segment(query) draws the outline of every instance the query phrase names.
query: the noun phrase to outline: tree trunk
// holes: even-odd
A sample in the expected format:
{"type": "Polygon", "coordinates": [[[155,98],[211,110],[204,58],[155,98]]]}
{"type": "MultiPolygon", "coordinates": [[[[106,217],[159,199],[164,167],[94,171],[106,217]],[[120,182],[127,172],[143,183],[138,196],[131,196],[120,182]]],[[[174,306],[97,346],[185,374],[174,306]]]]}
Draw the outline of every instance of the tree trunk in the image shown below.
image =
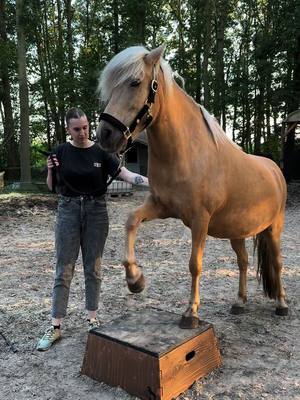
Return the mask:
{"type": "Polygon", "coordinates": [[[51,112],[51,117],[54,122],[55,128],[55,142],[59,143],[62,141],[59,135],[60,131],[60,123],[58,114],[57,109],[57,105],[55,89],[55,82],[54,84],[55,78],[54,73],[52,65],[53,59],[50,49],[50,43],[48,25],[47,8],[47,4],[46,0],[44,0],[43,3],[43,27],[42,25],[45,50],[44,52],[46,77],[47,77],[46,84],[49,90],[48,95],[49,96],[48,100],[51,112]]]}
{"type": "Polygon", "coordinates": [[[85,24],[85,46],[87,47],[89,46],[90,30],[90,0],[86,0],[85,5],[86,3],[86,8],[85,19],[86,23],[85,24]]]}
{"type": "Polygon", "coordinates": [[[0,39],[2,43],[1,48],[5,52],[0,64],[0,102],[2,102],[4,114],[3,115],[4,141],[4,152],[6,159],[7,168],[15,168],[18,164],[18,158],[17,147],[15,137],[15,126],[13,116],[10,79],[9,72],[7,45],[8,41],[6,29],[5,0],[0,0],[0,39]]]}
{"type": "Polygon", "coordinates": [[[20,179],[22,183],[31,183],[30,156],[29,126],[29,100],[26,67],[26,48],[24,26],[24,4],[23,0],[16,0],[16,19],[17,41],[18,65],[19,90],[20,106],[20,157],[21,177],[20,179]]]}
{"type": "Polygon", "coordinates": [[[197,0],[192,2],[191,3],[191,18],[192,20],[191,25],[194,24],[193,32],[191,38],[194,42],[193,46],[195,51],[195,81],[196,79],[195,96],[196,100],[199,104],[201,102],[202,90],[202,71],[201,66],[202,42],[202,28],[201,17],[203,10],[202,6],[201,8],[201,3],[197,0]]]}
{"type": "Polygon", "coordinates": [[[237,121],[237,114],[238,102],[240,90],[240,81],[241,61],[241,48],[240,46],[239,54],[238,58],[235,63],[236,69],[233,86],[233,112],[232,133],[232,139],[235,143],[236,137],[235,132],[238,126],[237,121]]]}
{"type": "Polygon", "coordinates": [[[112,3],[113,8],[112,13],[113,11],[113,19],[114,23],[113,28],[113,48],[114,54],[117,54],[119,51],[119,8],[118,1],[120,0],[113,0],[113,5],[112,3]]]}
{"type": "Polygon", "coordinates": [[[180,0],[173,1],[175,0],[171,1],[170,2],[170,6],[173,13],[178,23],[178,29],[177,27],[178,37],[178,71],[180,75],[184,75],[185,73],[185,50],[184,39],[185,29],[183,13],[182,8],[182,1],[180,0]]]}
{"type": "Polygon", "coordinates": [[[258,77],[259,81],[258,82],[258,93],[256,96],[255,118],[255,122],[254,124],[255,128],[254,137],[254,154],[260,154],[261,152],[261,141],[263,130],[264,109],[265,91],[265,87],[263,82],[262,81],[262,77],[258,77]]]}
{"type": "Polygon", "coordinates": [[[209,110],[211,101],[210,89],[209,85],[210,81],[209,73],[208,69],[209,65],[209,60],[211,56],[212,31],[212,7],[211,0],[205,1],[204,16],[205,25],[204,27],[203,50],[202,76],[203,78],[204,102],[204,106],[209,110]]]}
{"type": "Polygon", "coordinates": [[[244,54],[244,73],[243,80],[245,83],[245,128],[247,148],[247,152],[252,153],[253,151],[253,145],[251,136],[252,132],[251,107],[249,93],[251,89],[250,80],[250,73],[251,63],[249,59],[250,47],[250,42],[251,40],[249,36],[248,37],[247,43],[244,54]]]}
{"type": "Polygon", "coordinates": [[[224,130],[226,129],[225,104],[225,90],[224,67],[224,39],[225,29],[228,11],[228,4],[227,0],[225,1],[217,2],[217,8],[215,11],[216,14],[215,19],[216,41],[215,75],[214,106],[214,114],[217,119],[221,122],[224,130]]]}
{"type": "Polygon", "coordinates": [[[57,20],[58,30],[58,41],[56,50],[57,58],[57,77],[58,85],[57,89],[58,97],[58,105],[59,123],[60,121],[58,136],[60,142],[65,142],[66,140],[65,121],[64,123],[65,117],[65,80],[64,65],[65,67],[64,58],[64,48],[62,18],[61,0],[57,0],[57,8],[58,16],[57,20]]]}
{"type": "Polygon", "coordinates": [[[74,82],[75,84],[74,69],[74,57],[73,36],[72,23],[74,11],[71,4],[71,0],[65,0],[65,5],[67,20],[67,37],[68,59],[68,63],[69,73],[68,80],[69,102],[70,106],[75,106],[76,99],[75,95],[74,82]]]}
{"type": "MultiPolygon", "coordinates": [[[[42,96],[44,105],[46,120],[47,145],[50,150],[52,146],[50,124],[49,101],[51,92],[48,78],[46,75],[46,63],[44,59],[46,53],[43,51],[42,44],[43,38],[40,25],[36,23],[35,28],[35,35],[37,50],[38,59],[41,78],[41,82],[42,96]]],[[[42,21],[42,17],[38,19],[42,21]]],[[[37,8],[35,11],[38,12],[37,8]]]]}
{"type": "MultiPolygon", "coordinates": [[[[296,110],[300,107],[300,32],[296,40],[296,47],[294,57],[294,70],[292,86],[292,96],[291,100],[289,104],[289,112],[296,110]]],[[[298,13],[300,16],[300,9],[299,11],[298,13]]],[[[299,25],[300,25],[300,22],[298,21],[299,25]]],[[[299,33],[300,31],[300,27],[299,28],[299,33]]],[[[299,10],[300,6],[298,6],[299,10]]]]}
{"type": "Polygon", "coordinates": [[[145,45],[145,35],[146,17],[148,2],[148,0],[143,0],[145,1],[138,1],[137,4],[136,15],[135,17],[136,25],[137,43],[145,45]]]}

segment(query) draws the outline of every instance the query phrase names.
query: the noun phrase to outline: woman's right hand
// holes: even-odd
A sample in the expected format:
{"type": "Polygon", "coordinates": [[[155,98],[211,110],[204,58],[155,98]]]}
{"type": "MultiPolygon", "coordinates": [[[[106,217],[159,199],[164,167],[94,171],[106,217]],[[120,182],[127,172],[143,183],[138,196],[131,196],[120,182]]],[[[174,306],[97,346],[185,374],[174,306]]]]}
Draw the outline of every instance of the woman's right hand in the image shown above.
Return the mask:
{"type": "Polygon", "coordinates": [[[50,155],[47,159],[47,165],[48,169],[49,169],[53,170],[52,169],[59,166],[59,163],[56,157],[56,154],[54,154],[50,155]]]}

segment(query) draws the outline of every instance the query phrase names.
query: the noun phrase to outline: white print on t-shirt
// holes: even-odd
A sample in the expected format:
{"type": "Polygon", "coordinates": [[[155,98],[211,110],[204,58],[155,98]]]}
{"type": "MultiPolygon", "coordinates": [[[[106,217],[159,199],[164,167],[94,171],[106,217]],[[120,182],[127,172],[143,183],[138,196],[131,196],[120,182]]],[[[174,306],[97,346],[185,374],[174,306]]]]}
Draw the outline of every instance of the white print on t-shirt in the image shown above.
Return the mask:
{"type": "Polygon", "coordinates": [[[94,165],[93,163],[94,167],[100,168],[101,167],[101,163],[95,162],[94,161],[94,165]]]}

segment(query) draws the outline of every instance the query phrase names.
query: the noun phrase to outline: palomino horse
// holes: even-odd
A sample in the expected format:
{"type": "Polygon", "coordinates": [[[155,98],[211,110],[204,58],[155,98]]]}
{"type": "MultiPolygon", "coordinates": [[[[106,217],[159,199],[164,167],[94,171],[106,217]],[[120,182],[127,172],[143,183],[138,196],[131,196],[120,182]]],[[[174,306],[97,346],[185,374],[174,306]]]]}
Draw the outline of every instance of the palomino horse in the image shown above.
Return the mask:
{"type": "Polygon", "coordinates": [[[170,217],[179,218],[192,231],[192,249],[189,264],[192,280],[189,306],[182,316],[180,327],[192,328],[198,325],[199,291],[199,281],[202,268],[202,259],[206,236],[210,235],[219,238],[228,238],[236,255],[240,273],[238,296],[232,308],[233,314],[242,312],[247,299],[247,270],[248,258],[244,239],[255,235],[258,254],[258,268],[266,295],[277,300],[276,314],[287,315],[288,311],[281,279],[282,264],[280,250],[280,236],[283,228],[286,197],[286,185],[282,173],[274,162],[266,158],[246,154],[226,136],[215,119],[202,107],[193,101],[174,81],[171,68],[162,58],[164,47],[160,46],[150,52],[139,46],[129,48],[116,55],[103,70],[99,86],[102,98],[107,104],[97,130],[97,137],[102,148],[110,152],[123,151],[130,137],[134,140],[146,126],[149,146],[148,173],[151,193],[142,205],[129,216],[126,225],[126,258],[124,262],[128,287],[133,293],[144,289],[144,277],[136,261],[134,247],[138,227],[141,222],[170,217]]]}

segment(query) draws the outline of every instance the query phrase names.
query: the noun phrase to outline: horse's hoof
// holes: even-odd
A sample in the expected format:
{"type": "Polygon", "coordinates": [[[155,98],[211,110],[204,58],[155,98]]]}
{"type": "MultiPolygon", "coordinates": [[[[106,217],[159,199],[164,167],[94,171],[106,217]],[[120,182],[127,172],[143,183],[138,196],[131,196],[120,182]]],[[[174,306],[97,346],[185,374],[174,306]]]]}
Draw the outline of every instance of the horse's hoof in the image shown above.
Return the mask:
{"type": "Polygon", "coordinates": [[[139,293],[143,291],[145,287],[145,279],[142,273],[141,275],[137,281],[133,284],[131,284],[127,282],[129,290],[133,293],[139,293]]]}
{"type": "Polygon", "coordinates": [[[288,307],[276,307],[275,314],[279,316],[287,316],[288,314],[288,307]]]}
{"type": "Polygon", "coordinates": [[[233,304],[231,308],[230,313],[234,315],[240,315],[245,313],[245,307],[238,304],[233,304]]]}
{"type": "Polygon", "coordinates": [[[180,323],[179,322],[179,327],[182,329],[194,329],[199,327],[199,318],[197,317],[191,316],[193,317],[188,317],[182,316],[180,323]]]}

